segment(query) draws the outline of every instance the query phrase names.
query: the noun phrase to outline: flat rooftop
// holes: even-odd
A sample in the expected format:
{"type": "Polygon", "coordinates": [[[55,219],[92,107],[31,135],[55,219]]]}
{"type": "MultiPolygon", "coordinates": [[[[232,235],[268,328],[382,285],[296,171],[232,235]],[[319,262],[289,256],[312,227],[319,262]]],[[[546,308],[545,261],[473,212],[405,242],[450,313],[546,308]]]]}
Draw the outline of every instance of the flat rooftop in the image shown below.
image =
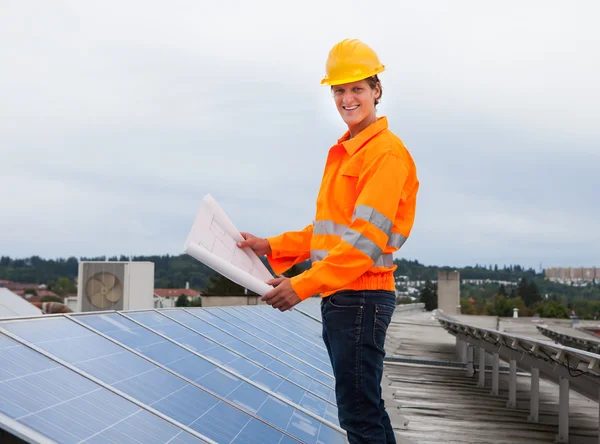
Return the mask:
{"type": "MultiPolygon", "coordinates": [[[[486,373],[486,388],[477,387],[477,375],[468,378],[465,368],[441,366],[442,362],[457,363],[456,338],[444,330],[430,312],[396,312],[389,327],[386,347],[387,357],[396,357],[408,362],[386,363],[383,382],[384,398],[390,412],[398,441],[402,444],[453,443],[494,443],[550,443],[555,441],[558,430],[558,386],[540,376],[540,422],[528,422],[530,377],[528,373],[517,372],[517,409],[507,408],[508,392],[508,372],[500,372],[499,396],[491,396],[491,372],[486,373]]],[[[599,405],[593,401],[571,390],[570,395],[570,443],[598,443],[599,405]]],[[[553,320],[528,318],[502,318],[498,321],[496,317],[459,315],[453,317],[462,322],[552,342],[537,330],[536,325],[553,325],[553,320]]],[[[568,329],[570,321],[559,321],[554,323],[568,329]]],[[[501,367],[508,364],[501,361],[501,367]]]]}

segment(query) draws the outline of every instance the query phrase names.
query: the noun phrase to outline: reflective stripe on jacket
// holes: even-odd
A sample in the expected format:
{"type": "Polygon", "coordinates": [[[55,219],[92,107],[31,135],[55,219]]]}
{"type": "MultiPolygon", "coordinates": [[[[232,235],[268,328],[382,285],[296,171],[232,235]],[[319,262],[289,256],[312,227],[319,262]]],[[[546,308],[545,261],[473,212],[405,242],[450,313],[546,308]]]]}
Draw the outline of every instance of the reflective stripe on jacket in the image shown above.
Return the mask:
{"type": "Polygon", "coordinates": [[[310,258],[312,263],[310,269],[291,279],[291,285],[302,300],[316,294],[327,296],[339,290],[395,290],[392,253],[400,248],[409,236],[414,220],[417,194],[419,186],[414,161],[400,139],[389,130],[386,117],[382,117],[350,140],[348,131],[329,151],[321,186],[317,199],[316,217],[314,222],[300,231],[288,232],[268,239],[273,253],[267,257],[275,273],[281,274],[295,264],[310,258]]]}

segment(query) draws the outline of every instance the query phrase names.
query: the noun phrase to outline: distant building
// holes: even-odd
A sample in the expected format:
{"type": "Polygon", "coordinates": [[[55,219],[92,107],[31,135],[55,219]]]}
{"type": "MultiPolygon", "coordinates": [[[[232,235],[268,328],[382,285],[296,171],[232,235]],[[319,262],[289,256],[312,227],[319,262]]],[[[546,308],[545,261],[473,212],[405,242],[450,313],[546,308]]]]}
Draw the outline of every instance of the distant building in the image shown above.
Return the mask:
{"type": "Polygon", "coordinates": [[[438,308],[447,314],[460,314],[460,271],[438,271],[438,308]]]}
{"type": "Polygon", "coordinates": [[[203,295],[201,293],[195,290],[191,289],[187,286],[189,288],[167,289],[154,289],[155,308],[170,308],[175,307],[176,302],[179,297],[183,294],[190,302],[195,299],[200,297],[203,295]]]}
{"type": "Polygon", "coordinates": [[[598,281],[600,281],[600,267],[551,267],[544,270],[545,278],[553,282],[564,283],[578,282],[583,283],[598,281]]]}

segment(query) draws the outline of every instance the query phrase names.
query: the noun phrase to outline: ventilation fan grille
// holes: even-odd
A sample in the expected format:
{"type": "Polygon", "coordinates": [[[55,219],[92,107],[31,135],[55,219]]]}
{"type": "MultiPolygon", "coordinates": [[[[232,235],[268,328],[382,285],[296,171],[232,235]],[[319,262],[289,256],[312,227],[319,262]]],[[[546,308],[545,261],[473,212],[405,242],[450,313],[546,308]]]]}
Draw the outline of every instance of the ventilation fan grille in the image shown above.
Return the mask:
{"type": "Polygon", "coordinates": [[[121,280],[114,274],[105,270],[94,273],[87,281],[85,285],[85,296],[92,307],[102,310],[106,309],[110,309],[120,302],[123,297],[123,286],[121,280]]]}

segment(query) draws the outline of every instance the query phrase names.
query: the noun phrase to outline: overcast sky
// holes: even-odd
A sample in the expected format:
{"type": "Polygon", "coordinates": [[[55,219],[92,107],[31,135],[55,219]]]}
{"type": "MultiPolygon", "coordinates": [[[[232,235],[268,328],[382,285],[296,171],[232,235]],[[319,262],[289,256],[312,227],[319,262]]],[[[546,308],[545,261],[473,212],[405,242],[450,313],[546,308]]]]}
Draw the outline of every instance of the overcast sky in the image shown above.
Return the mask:
{"type": "Polygon", "coordinates": [[[452,1],[262,1],[51,1],[1,0],[0,15],[0,255],[56,257],[104,255],[179,254],[203,195],[211,192],[240,230],[266,236],[303,227],[313,221],[316,197],[328,149],[345,130],[327,88],[320,85],[329,48],[344,37],[358,37],[374,48],[388,69],[381,76],[384,92],[378,115],[386,115],[392,128],[414,156],[421,184],[415,223],[410,239],[396,256],[436,265],[519,264],[530,266],[600,266],[600,38],[598,1],[452,1]]]}

